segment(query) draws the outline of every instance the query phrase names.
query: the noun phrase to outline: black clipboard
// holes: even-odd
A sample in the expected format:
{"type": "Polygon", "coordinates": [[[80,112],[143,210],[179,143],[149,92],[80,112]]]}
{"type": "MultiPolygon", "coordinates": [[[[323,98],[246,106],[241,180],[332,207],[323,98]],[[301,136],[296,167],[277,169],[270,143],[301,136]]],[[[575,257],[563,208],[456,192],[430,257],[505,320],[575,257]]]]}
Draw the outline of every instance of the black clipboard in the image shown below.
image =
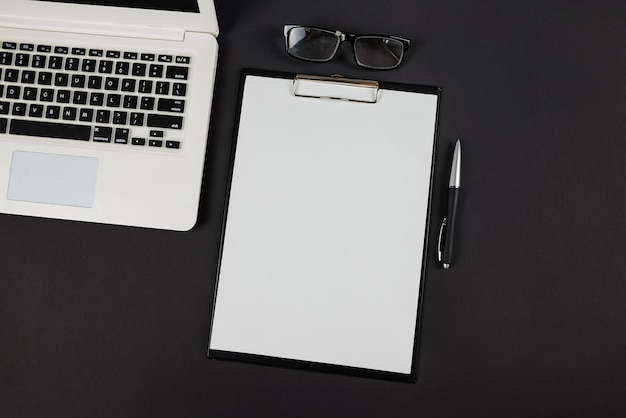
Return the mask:
{"type": "Polygon", "coordinates": [[[417,356],[429,226],[432,182],[440,89],[434,87],[251,70],[243,70],[231,162],[230,183],[227,194],[208,354],[209,358],[247,362],[412,382],[417,379],[417,356]]]}

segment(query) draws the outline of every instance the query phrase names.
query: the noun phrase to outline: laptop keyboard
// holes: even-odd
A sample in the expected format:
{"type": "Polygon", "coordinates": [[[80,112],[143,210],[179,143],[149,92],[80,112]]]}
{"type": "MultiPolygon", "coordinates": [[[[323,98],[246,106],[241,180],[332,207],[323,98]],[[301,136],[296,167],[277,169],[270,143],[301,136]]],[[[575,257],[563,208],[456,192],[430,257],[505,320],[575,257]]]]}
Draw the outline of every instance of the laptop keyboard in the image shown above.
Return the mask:
{"type": "Polygon", "coordinates": [[[136,51],[107,50],[51,45],[40,45],[0,40],[0,134],[81,141],[149,149],[178,150],[183,144],[181,133],[184,126],[185,98],[189,89],[188,81],[192,59],[187,56],[136,51]]]}

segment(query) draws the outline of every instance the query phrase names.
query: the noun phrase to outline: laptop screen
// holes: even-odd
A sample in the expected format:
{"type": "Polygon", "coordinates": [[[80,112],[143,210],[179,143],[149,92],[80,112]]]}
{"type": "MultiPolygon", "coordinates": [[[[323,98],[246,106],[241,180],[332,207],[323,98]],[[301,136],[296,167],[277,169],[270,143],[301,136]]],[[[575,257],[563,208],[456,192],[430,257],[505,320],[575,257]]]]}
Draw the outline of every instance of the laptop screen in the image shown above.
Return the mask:
{"type": "Polygon", "coordinates": [[[69,3],[84,4],[94,5],[119,7],[138,8],[160,10],[165,10],[181,12],[199,13],[199,8],[196,0],[180,0],[165,2],[158,2],[154,0],[38,0],[41,1],[69,3]]]}

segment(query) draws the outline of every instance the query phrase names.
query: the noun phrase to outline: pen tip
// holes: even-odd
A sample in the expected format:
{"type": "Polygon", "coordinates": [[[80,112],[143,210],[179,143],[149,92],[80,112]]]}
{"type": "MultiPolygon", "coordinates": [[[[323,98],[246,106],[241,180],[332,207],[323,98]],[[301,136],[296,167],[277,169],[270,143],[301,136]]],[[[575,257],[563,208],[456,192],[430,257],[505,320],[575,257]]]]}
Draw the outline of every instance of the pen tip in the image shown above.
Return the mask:
{"type": "Polygon", "coordinates": [[[450,175],[449,188],[459,188],[461,181],[460,177],[461,165],[461,150],[460,143],[458,140],[454,149],[453,155],[452,164],[450,175]]]}

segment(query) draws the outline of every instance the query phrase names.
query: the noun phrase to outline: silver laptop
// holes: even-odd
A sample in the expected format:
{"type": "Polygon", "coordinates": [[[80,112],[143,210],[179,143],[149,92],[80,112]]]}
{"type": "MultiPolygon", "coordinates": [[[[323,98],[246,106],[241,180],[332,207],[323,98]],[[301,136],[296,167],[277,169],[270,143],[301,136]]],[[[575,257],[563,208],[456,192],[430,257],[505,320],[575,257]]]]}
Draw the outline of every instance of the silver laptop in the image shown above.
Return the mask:
{"type": "Polygon", "coordinates": [[[0,0],[0,213],[176,230],[189,230],[196,224],[217,57],[217,21],[213,0],[176,0],[168,10],[154,10],[151,0],[0,0]]]}

